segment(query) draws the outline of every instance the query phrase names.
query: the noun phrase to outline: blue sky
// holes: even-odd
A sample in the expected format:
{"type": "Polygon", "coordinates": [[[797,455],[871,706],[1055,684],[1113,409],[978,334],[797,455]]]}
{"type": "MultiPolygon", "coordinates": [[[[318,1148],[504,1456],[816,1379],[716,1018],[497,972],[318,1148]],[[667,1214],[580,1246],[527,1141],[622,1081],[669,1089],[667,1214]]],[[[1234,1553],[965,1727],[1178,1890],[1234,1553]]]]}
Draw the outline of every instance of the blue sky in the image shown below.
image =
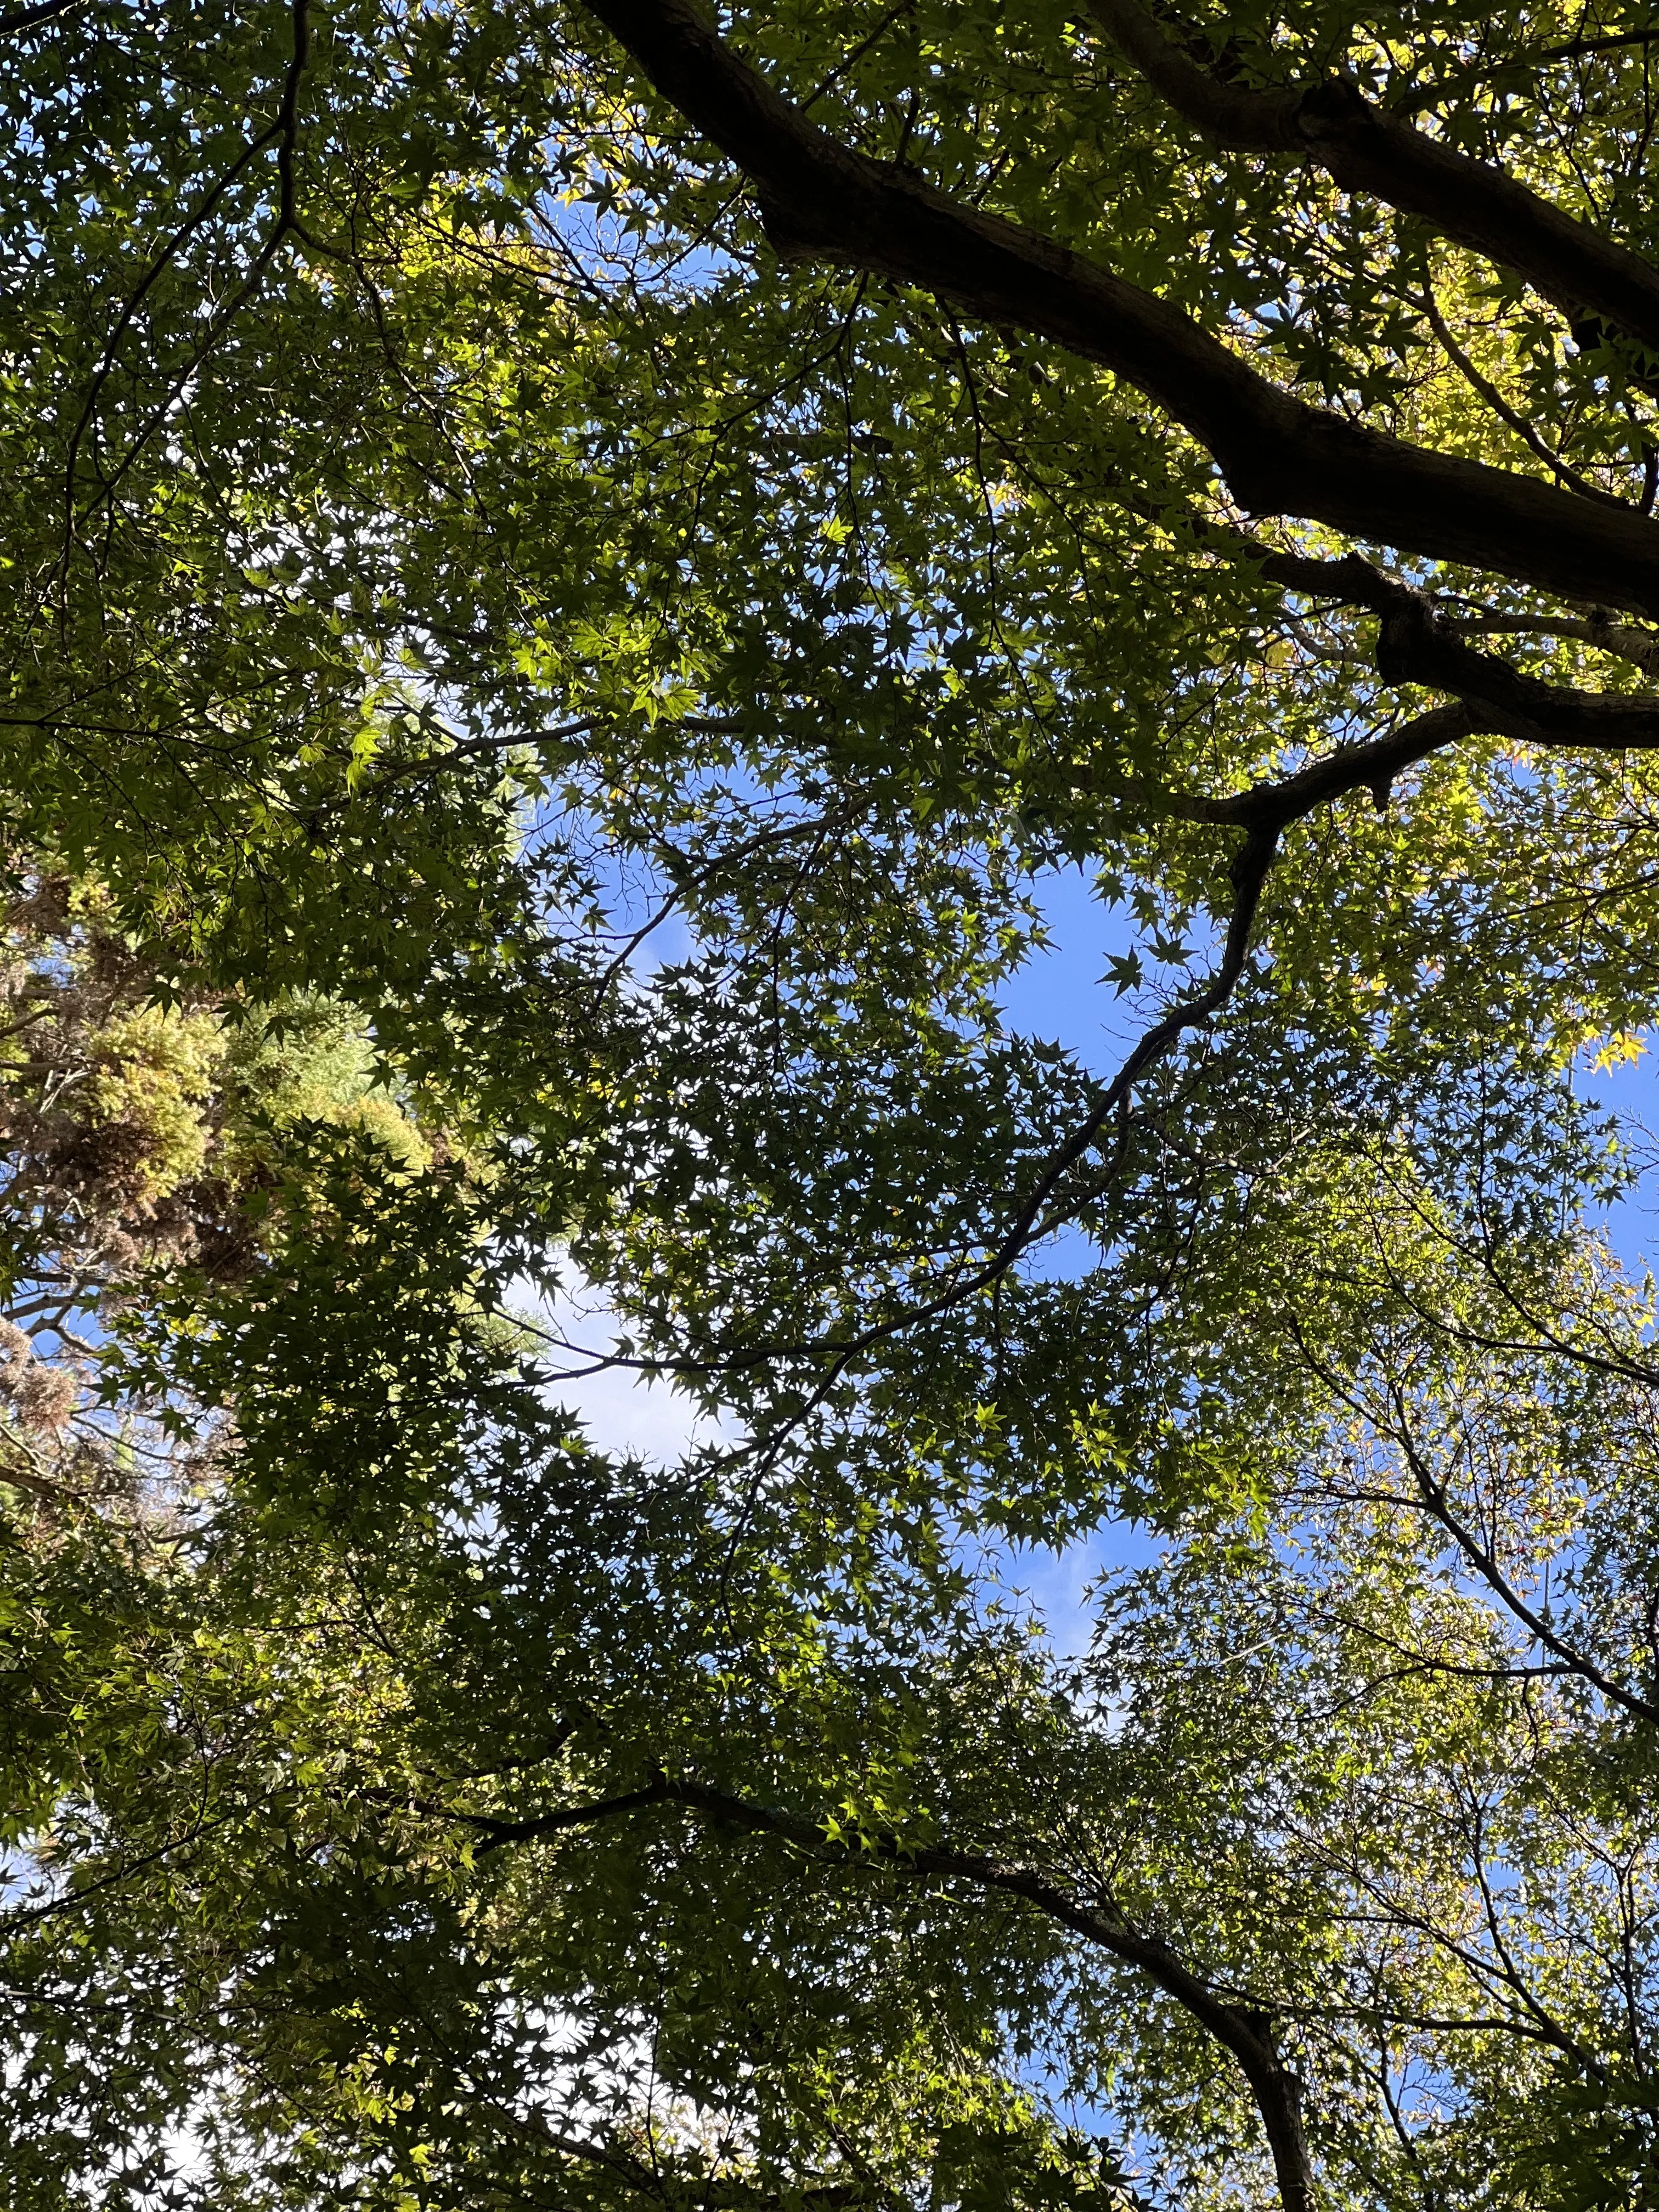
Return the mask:
{"type": "MultiPolygon", "coordinates": [[[[1116,999],[1110,985],[1099,982],[1109,957],[1129,949],[1133,934],[1125,916],[1095,899],[1087,873],[1075,866],[1045,881],[1041,899],[1054,942],[1019,974],[1006,995],[1010,1012],[1022,1026],[1061,1042],[1097,1073],[1114,1073],[1139,1024],[1132,999],[1116,999]]],[[[1057,1644],[1073,1648],[1086,1633],[1085,1592],[1090,1580],[1105,1568],[1140,1565],[1153,1557],[1154,1546],[1143,1532],[1120,1523],[1105,1526],[1091,1539],[1063,1553],[1030,1552],[1014,1569],[1051,1625],[1057,1644]]],[[[1659,1152],[1659,1043],[1637,1060],[1607,1071],[1585,1066],[1574,1073],[1576,1090],[1619,1117],[1628,1141],[1639,1152],[1659,1152]]],[[[1608,1218],[1609,1239],[1623,1266],[1638,1277],[1650,1266],[1659,1273],[1659,1169],[1657,1165],[1608,1218]]]]}
{"type": "MultiPolygon", "coordinates": [[[[1114,1073],[1144,1018],[1132,998],[1120,998],[1102,978],[1109,958],[1128,949],[1133,939],[1127,917],[1096,897],[1088,872],[1076,866],[1044,878],[1036,889],[1052,941],[1013,978],[1004,996],[1017,1025],[1064,1045],[1092,1073],[1114,1073]]],[[[1087,1640],[1087,1585],[1106,1568],[1132,1566],[1151,1560],[1155,1547],[1146,1534],[1125,1523],[1110,1523],[1062,1553],[1030,1547],[1002,1563],[1048,1622],[1059,1648],[1075,1651],[1087,1640]]],[[[583,1415],[598,1445],[665,1461],[676,1456],[694,1434],[689,1407],[666,1384],[641,1384],[624,1373],[607,1373],[558,1394],[583,1415]]],[[[1575,1079],[1580,1094],[1595,1099],[1638,1132],[1659,1127],[1658,1049],[1613,1071],[1580,1070],[1575,1079]]],[[[1608,1229],[1623,1264],[1638,1273],[1659,1255],[1659,1175],[1619,1208],[1608,1229]]],[[[585,1319],[573,1309],[559,1316],[573,1339],[598,1347],[605,1341],[606,1322],[602,1310],[585,1319]]],[[[672,961],[690,949],[683,924],[677,916],[652,942],[655,959],[672,961]]]]}

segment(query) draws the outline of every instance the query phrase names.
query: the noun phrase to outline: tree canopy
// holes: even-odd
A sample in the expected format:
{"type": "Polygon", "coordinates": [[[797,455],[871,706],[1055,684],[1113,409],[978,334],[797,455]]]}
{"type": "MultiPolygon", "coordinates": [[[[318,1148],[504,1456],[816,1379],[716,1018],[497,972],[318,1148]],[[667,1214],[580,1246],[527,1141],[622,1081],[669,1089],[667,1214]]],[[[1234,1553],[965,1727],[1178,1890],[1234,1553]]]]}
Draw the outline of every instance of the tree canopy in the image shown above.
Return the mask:
{"type": "Polygon", "coordinates": [[[1659,1361],[1653,1291],[1608,1225],[1642,1194],[1643,1133],[1597,1101],[1659,1016],[1659,204],[1651,188],[1659,27],[1623,7],[1290,7],[854,0],[720,14],[677,0],[34,0],[3,9],[1,1030],[0,1649],[4,2203],[104,2212],[1653,2212],[1659,2186],[1659,1361]],[[1093,994],[1128,1042],[1104,1071],[1017,1015],[1052,884],[1080,869],[1115,949],[1093,994]],[[617,1449],[582,1417],[595,1373],[653,1379],[687,1410],[678,1454],[617,1449]],[[1025,1594],[1033,1550],[1097,1561],[1080,1628],[1025,1594]]]}

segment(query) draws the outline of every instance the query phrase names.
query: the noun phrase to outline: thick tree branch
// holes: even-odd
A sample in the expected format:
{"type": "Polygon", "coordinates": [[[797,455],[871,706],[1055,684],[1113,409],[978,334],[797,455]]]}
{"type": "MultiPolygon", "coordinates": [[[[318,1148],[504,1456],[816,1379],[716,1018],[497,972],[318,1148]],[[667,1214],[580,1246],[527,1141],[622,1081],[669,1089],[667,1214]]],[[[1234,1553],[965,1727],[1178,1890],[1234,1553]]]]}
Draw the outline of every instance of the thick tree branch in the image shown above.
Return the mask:
{"type": "MultiPolygon", "coordinates": [[[[1443,617],[1427,597],[1400,583],[1358,555],[1328,560],[1255,548],[1243,533],[1224,533],[1218,541],[1230,556],[1255,558],[1266,578],[1308,596],[1368,608],[1381,617],[1376,658],[1378,672],[1389,684],[1413,684],[1451,693],[1473,717],[1466,728],[1440,737],[1425,750],[1478,729],[1496,732],[1528,744],[1606,750],[1641,750],[1659,746],[1659,701],[1552,685],[1464,642],[1461,633],[1486,626],[1443,617]]],[[[1252,823],[1267,819],[1268,794],[1297,793],[1310,770],[1285,782],[1218,802],[1166,798],[1168,808],[1193,818],[1252,823]]],[[[1594,619],[1551,623],[1552,632],[1576,635],[1647,665],[1659,640],[1594,619]]],[[[1322,795],[1332,798],[1371,780],[1356,772],[1370,749],[1352,747],[1331,757],[1317,771],[1331,778],[1346,763],[1347,781],[1328,782],[1322,795]]]]}
{"type": "Polygon", "coordinates": [[[1147,795],[1165,811],[1188,820],[1243,826],[1255,836],[1278,838],[1284,830],[1322,806],[1358,789],[1369,791],[1379,810],[1385,805],[1393,781],[1408,767],[1489,726],[1467,707],[1459,704],[1432,709],[1375,739],[1339,749],[1286,776],[1222,798],[1194,798],[1171,792],[1147,795]]]}
{"type": "Polygon", "coordinates": [[[873,161],[839,143],[781,96],[723,43],[690,0],[587,0],[665,97],[749,175],[780,250],[817,253],[947,297],[986,323],[1043,336],[1125,378],[1164,409],[1212,453],[1240,502],[1255,512],[1300,516],[1432,557],[1468,562],[1577,599],[1659,613],[1659,526],[1632,510],[1614,510],[1540,481],[1413,447],[1302,402],[1259,374],[1182,311],[1048,237],[957,203],[897,166],[873,161]]]}
{"type": "Polygon", "coordinates": [[[834,1839],[820,1824],[799,1815],[757,1804],[689,1779],[660,1772],[642,1790],[514,1823],[464,1814],[466,1824],[487,1830],[486,1850],[598,1824],[658,1804],[677,1804],[716,1823],[778,1838],[821,1861],[961,1883],[1030,1904],[1051,1921],[1137,1970],[1196,2021],[1237,2063],[1251,2090],[1272,2153],[1284,2212],[1314,2212],[1313,2172],[1300,2119],[1299,2086],[1282,2058],[1260,2013],[1223,1998],[1203,1978],[1185,1966],[1163,1938],[1139,1932],[1110,1907],[1088,1904],[1032,1869],[994,1857],[881,1838],[852,1846],[834,1839]]]}
{"type": "Polygon", "coordinates": [[[1643,48],[1659,43],[1659,30],[1649,29],[1603,36],[1577,37],[1563,44],[1540,49],[1530,58],[1541,64],[1643,48]]]}
{"type": "Polygon", "coordinates": [[[1367,193],[1516,272],[1576,319],[1589,309],[1659,351],[1659,269],[1563,212],[1505,174],[1405,124],[1370,101],[1352,81],[1340,76],[1266,92],[1224,86],[1169,41],[1136,0],[1088,0],[1091,11],[1109,36],[1166,100],[1220,148],[1266,154],[1290,154],[1322,167],[1346,190],[1367,193]]]}
{"type": "MultiPolygon", "coordinates": [[[[813,250],[957,300],[988,321],[1048,336],[1136,383],[1209,446],[1242,498],[1258,509],[1302,514],[1440,557],[1472,560],[1575,598],[1659,611],[1659,528],[1643,517],[1528,478],[1410,447],[1307,405],[1268,382],[1175,307],[1048,239],[956,203],[897,167],[872,161],[839,143],[776,93],[723,42],[690,0],[588,0],[663,94],[750,177],[769,230],[783,250],[813,250]]],[[[1151,1026],[1089,1114],[1050,1158],[998,1243],[967,1276],[896,1322],[881,1323],[837,1351],[834,1373],[867,1346],[998,1280],[1038,1232],[1052,1197],[1144,1075],[1185,1030],[1211,1018],[1237,984],[1262,886],[1285,826],[1349,790],[1368,787],[1380,805],[1401,769],[1480,729],[1531,741],[1621,747],[1659,743],[1659,711],[1644,702],[1561,690],[1522,676],[1445,632],[1427,601],[1357,556],[1335,562],[1272,553],[1261,567],[1276,582],[1373,609],[1382,619],[1378,664],[1387,678],[1451,691],[1457,700],[1364,747],[1346,749],[1276,784],[1216,801],[1154,795],[1170,812],[1243,828],[1226,950],[1212,981],[1151,1026]]]]}
{"type": "Polygon", "coordinates": [[[1457,636],[1491,634],[1557,636],[1583,642],[1643,669],[1648,674],[1659,674],[1659,635],[1614,623],[1607,617],[1566,617],[1535,620],[1498,613],[1455,618],[1443,622],[1448,633],[1457,636]]]}
{"type": "Polygon", "coordinates": [[[1526,743],[1604,750],[1651,748],[1659,744],[1659,702],[1644,697],[1593,693],[1549,684],[1463,642],[1440,622],[1425,601],[1404,592],[1382,622],[1376,653],[1377,671],[1389,684],[1411,683],[1450,692],[1479,717],[1480,726],[1526,743]]]}
{"type": "Polygon", "coordinates": [[[52,22],[83,3],[83,0],[33,0],[33,3],[0,11],[0,38],[52,22]]]}

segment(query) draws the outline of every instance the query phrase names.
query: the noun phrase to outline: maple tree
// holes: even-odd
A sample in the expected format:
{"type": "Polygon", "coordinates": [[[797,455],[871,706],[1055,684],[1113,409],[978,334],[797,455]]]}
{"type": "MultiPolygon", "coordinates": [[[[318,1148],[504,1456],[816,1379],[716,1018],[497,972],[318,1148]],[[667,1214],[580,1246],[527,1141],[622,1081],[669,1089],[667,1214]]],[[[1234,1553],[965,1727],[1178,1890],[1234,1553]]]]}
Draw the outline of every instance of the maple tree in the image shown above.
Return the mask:
{"type": "Polygon", "coordinates": [[[0,996],[8,1314],[0,1365],[8,2202],[56,2206],[1206,2206],[1638,2207],[1658,2191],[1652,1784],[1659,1647],[1652,1289],[1620,1267],[1605,1224],[1642,1180],[1641,1139],[1595,1103],[1650,1027],[1659,607],[1659,246],[1649,183],[1656,28],[1618,8],[1189,9],[877,2],[712,17],[684,0],[34,3],[0,12],[4,74],[5,959],[0,996]],[[1103,1073],[1010,1012],[1058,870],[1095,885],[1124,1057],[1103,1073]],[[1128,1522],[1154,1539],[1150,1565],[1102,1569],[1079,1650],[1019,1594],[1021,1547],[1082,1547],[1128,1522]],[[579,1411],[592,1370],[652,1376],[698,1418],[672,1463],[599,1446],[579,1411]]]}

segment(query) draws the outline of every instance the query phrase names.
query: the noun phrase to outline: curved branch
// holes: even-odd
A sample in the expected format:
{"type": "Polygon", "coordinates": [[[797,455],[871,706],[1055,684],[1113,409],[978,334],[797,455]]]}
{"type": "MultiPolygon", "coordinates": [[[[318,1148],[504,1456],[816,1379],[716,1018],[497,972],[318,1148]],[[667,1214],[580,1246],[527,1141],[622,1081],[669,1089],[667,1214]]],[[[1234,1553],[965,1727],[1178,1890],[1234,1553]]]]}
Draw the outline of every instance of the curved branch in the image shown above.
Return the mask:
{"type": "Polygon", "coordinates": [[[680,2174],[653,2143],[650,2162],[616,2142],[599,2143],[561,2129],[533,2105],[522,2111],[508,2107],[504,2116],[518,2133],[527,2135],[560,2156],[600,2170],[637,2195],[680,2212],[851,2212],[871,2204],[871,2192],[860,2186],[817,2180],[796,2180],[786,2190],[752,2184],[739,2174],[710,2174],[694,2166],[680,2174]]]}
{"type": "Polygon", "coordinates": [[[1659,350],[1659,272],[1645,259],[1574,219],[1503,173],[1410,126],[1369,100],[1351,79],[1334,76],[1306,85],[1261,92],[1225,86],[1188,59],[1134,0],[1087,0],[1091,12],[1106,33],[1167,101],[1220,148],[1243,151],[1291,154],[1323,168],[1345,190],[1364,192],[1516,272],[1575,319],[1591,308],[1646,345],[1659,350]]]}
{"type": "Polygon", "coordinates": [[[1137,784],[1118,786],[1129,796],[1146,799],[1163,811],[1185,820],[1242,826],[1255,836],[1278,838],[1285,830],[1322,805],[1361,788],[1370,791],[1379,811],[1385,805],[1395,778],[1418,762],[1492,726],[1462,702],[1431,709],[1377,738],[1340,748],[1285,777],[1255,785],[1246,791],[1218,798],[1195,797],[1137,784]]]}
{"type": "Polygon", "coordinates": [[[295,164],[298,149],[300,96],[311,52],[310,0],[289,0],[291,47],[276,120],[253,138],[170,237],[124,307],[101,354],[69,442],[64,466],[65,504],[64,536],[58,570],[66,579],[76,520],[85,521],[111,501],[127,473],[165,421],[185,386],[239,313],[258,290],[268,264],[284,240],[293,234],[315,246],[297,215],[295,164]],[[75,502],[82,449],[94,424],[100,398],[114,371],[120,341],[132,327],[145,297],[176,260],[185,244],[202,228],[250,162],[274,145],[277,155],[278,210],[276,221],[230,301],[212,315],[204,334],[191,349],[185,371],[172,377],[165,397],[142,423],[118,465],[77,517],[75,502]]]}
{"type": "Polygon", "coordinates": [[[1437,1480],[1413,1441],[1402,1397],[1391,1385],[1395,1425],[1391,1434],[1406,1460],[1425,1512],[1447,1534],[1460,1553],[1516,1621],[1570,1674],[1580,1679],[1629,1716],[1651,1723],[1659,1720],[1659,1706],[1613,1679],[1588,1656],[1566,1642],[1541,1613],[1529,1604],[1506,1576],[1491,1545],[1485,1543],[1451,1507],[1444,1484],[1437,1480]]]}
{"type": "Polygon", "coordinates": [[[1435,558],[1469,562],[1571,598],[1659,613],[1659,526],[1634,510],[1614,510],[1540,481],[1412,446],[1299,400],[1258,374],[1182,311],[1048,237],[962,204],[898,167],[860,155],[813,123],[725,45],[691,0],[586,0],[591,11],[627,48],[662,95],[751,179],[769,232],[781,252],[817,253],[951,299],[986,323],[1044,337],[1125,378],[1192,433],[1212,453],[1240,503],[1256,513],[1297,515],[1435,558]]]}
{"type": "Polygon", "coordinates": [[[1441,347],[1465,381],[1505,426],[1546,465],[1558,482],[1584,497],[1620,507],[1629,504],[1588,480],[1550,447],[1532,423],[1508,401],[1498,386],[1480,369],[1448,327],[1431,285],[1425,283],[1420,299],[1412,303],[1420,306],[1441,347]]]}
{"type": "MultiPolygon", "coordinates": [[[[1547,684],[1463,642],[1465,631],[1508,626],[1504,617],[1478,623],[1445,618],[1427,596],[1401,583],[1357,554],[1331,560],[1264,550],[1240,532],[1211,532],[1212,539],[1231,558],[1255,560],[1265,578],[1311,597],[1368,608],[1381,617],[1376,654],[1377,672],[1390,684],[1413,684],[1451,693],[1470,714],[1466,728],[1447,730],[1437,744],[1482,729],[1543,746],[1569,745],[1599,750],[1644,750],[1659,746],[1659,702],[1647,697],[1592,692],[1547,684]]],[[[1252,822],[1276,793],[1292,793],[1309,775],[1336,775],[1347,762],[1346,781],[1327,785],[1325,797],[1372,780],[1357,772],[1373,749],[1353,747],[1285,782],[1221,801],[1191,800],[1164,794],[1163,804],[1188,818],[1252,822]]],[[[1528,626],[1575,635],[1644,664],[1659,641],[1594,619],[1528,626]]],[[[1376,744],[1386,748],[1397,743],[1402,732],[1376,744]]]]}
{"type": "Polygon", "coordinates": [[[1628,1717],[1650,1723],[1659,1722],[1659,1705],[1612,1677],[1587,1654],[1565,1640],[1538,1609],[1530,1605],[1506,1575],[1492,1546],[1483,1541],[1451,1505],[1447,1484],[1437,1479],[1415,1442],[1404,1393],[1397,1382],[1386,1380],[1382,1386],[1391,1419],[1385,1424],[1374,1407],[1314,1348],[1292,1315],[1287,1323],[1303,1360],[1339,1401],[1398,1449],[1411,1478],[1416,1497],[1407,1501],[1386,1490],[1375,1494],[1395,1504],[1412,1503],[1445,1533],[1456,1552],[1511,1618],[1565,1673],[1589,1686],[1628,1717]]]}
{"type": "MultiPolygon", "coordinates": [[[[967,1291],[986,1287],[1000,1278],[1024,1252],[1040,1227],[1048,1201],[1066,1173],[1088,1153],[1114,1115],[1127,1107],[1136,1084],[1189,1030],[1210,1020],[1225,1004],[1243,975],[1261,894],[1277,852],[1280,824],[1266,820],[1245,823],[1248,834],[1229,871],[1236,891],[1222,957],[1208,983],[1190,996],[1178,1000],[1143,1033],[1090,1112],[1049,1159],[1036,1184],[1024,1200],[1007,1231],[966,1287],[967,1291]]],[[[964,1292],[959,1289],[949,1293],[948,1303],[956,1303],[964,1292]]],[[[943,1298],[933,1302],[933,1310],[948,1302],[943,1298]]]]}
{"type": "Polygon", "coordinates": [[[44,26],[57,20],[83,3],[83,0],[33,0],[33,3],[16,7],[0,12],[0,37],[7,37],[28,29],[44,26]]]}
{"type": "Polygon", "coordinates": [[[1528,744],[1615,750],[1659,747],[1659,702],[1646,697],[1595,693],[1549,684],[1463,642],[1440,622],[1425,600],[1403,591],[1382,623],[1376,650],[1377,672],[1390,684],[1412,683],[1451,692],[1480,719],[1481,726],[1528,744]]]}
{"type": "Polygon", "coordinates": [[[1504,613],[1454,618],[1443,623],[1449,634],[1457,635],[1494,634],[1561,637],[1589,644],[1604,653],[1626,660],[1650,675],[1659,674],[1659,635],[1613,623],[1605,617],[1570,617],[1533,619],[1504,613]]]}
{"type": "Polygon", "coordinates": [[[1284,2212],[1314,2212],[1314,2173],[1301,2123],[1299,2087],[1258,2010],[1224,1999],[1199,1974],[1183,1964],[1164,1939],[1136,1930],[1115,1911],[1085,1903],[1032,1869],[985,1855],[927,1846],[913,1847],[896,1837],[879,1837],[858,1845],[842,1844],[813,1820],[659,1771],[649,1784],[631,1793],[512,1823],[471,1814],[452,1816],[488,1832],[480,1852],[616,1819],[655,1804],[676,1804],[715,1822],[778,1838],[823,1862],[961,1882],[1030,1904],[1059,1925],[1137,1970],[1197,2021],[1237,2063],[1251,2090],[1273,2158],[1284,2212]]]}
{"type": "Polygon", "coordinates": [[[250,164],[282,135],[280,120],[254,137],[206,192],[198,204],[173,232],[128,297],[103,348],[69,440],[64,466],[69,508],[72,515],[81,449],[92,426],[100,398],[114,370],[119,343],[132,325],[149,293],[173,265],[181,250],[213,215],[222,199],[250,164]]]}

